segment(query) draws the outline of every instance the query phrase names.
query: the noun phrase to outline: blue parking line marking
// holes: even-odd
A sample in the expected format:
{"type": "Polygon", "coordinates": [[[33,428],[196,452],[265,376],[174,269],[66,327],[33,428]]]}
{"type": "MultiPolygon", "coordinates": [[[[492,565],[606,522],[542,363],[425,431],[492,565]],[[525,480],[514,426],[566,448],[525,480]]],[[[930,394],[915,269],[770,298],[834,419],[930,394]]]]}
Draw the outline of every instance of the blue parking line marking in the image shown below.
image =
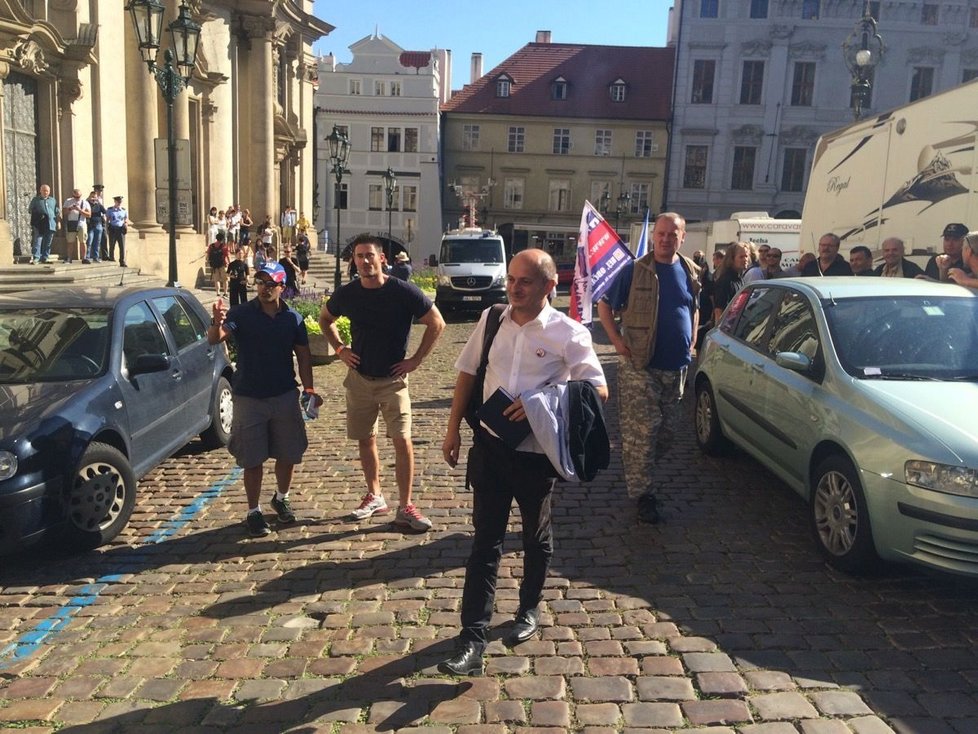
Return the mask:
{"type": "MultiPolygon", "coordinates": [[[[93,584],[87,584],[48,617],[40,621],[30,630],[0,649],[0,671],[26,659],[39,649],[41,645],[67,627],[73,617],[84,608],[95,603],[102,591],[121,580],[128,574],[127,570],[99,577],[93,584]]],[[[166,520],[161,527],[135,548],[137,554],[148,545],[157,544],[171,537],[184,527],[210,503],[221,495],[226,487],[232,486],[240,479],[242,472],[241,467],[234,467],[228,475],[201,492],[189,505],[181,509],[174,519],[166,520]]],[[[132,572],[138,571],[138,566],[132,565],[132,572]]]]}

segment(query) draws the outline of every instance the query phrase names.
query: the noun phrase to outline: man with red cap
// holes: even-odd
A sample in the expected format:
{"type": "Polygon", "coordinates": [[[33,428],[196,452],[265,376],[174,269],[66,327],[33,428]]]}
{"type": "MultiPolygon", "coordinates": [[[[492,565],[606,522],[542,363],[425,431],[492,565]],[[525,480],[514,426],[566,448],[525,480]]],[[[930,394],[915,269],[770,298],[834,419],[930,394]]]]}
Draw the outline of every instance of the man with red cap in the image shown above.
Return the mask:
{"type": "Polygon", "coordinates": [[[233,336],[237,349],[237,365],[233,388],[234,409],[229,450],[244,471],[244,483],[249,507],[245,522],[252,537],[267,536],[271,531],[260,507],[264,461],[273,457],[277,491],[270,502],[280,524],[291,524],[296,518],[288,497],[295,464],[300,463],[308,443],[301,410],[292,357],[294,353],[304,393],[303,400],[322,404],[322,399],[315,393],[307,330],[302,317],[280,299],[287,278],[284,268],[276,262],[268,262],[255,274],[256,298],[227,310],[220,298],[213,307],[213,319],[207,333],[209,343],[216,344],[233,336]]]}

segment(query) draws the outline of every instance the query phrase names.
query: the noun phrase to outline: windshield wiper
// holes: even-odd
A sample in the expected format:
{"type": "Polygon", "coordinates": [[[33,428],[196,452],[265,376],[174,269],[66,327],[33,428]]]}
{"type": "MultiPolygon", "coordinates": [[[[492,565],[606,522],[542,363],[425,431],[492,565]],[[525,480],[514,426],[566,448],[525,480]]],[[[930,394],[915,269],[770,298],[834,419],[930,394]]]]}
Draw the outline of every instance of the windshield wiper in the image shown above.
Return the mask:
{"type": "Polygon", "coordinates": [[[879,374],[863,376],[869,379],[895,380],[916,381],[944,381],[944,378],[922,375],[918,373],[902,372],[887,372],[879,374]]]}

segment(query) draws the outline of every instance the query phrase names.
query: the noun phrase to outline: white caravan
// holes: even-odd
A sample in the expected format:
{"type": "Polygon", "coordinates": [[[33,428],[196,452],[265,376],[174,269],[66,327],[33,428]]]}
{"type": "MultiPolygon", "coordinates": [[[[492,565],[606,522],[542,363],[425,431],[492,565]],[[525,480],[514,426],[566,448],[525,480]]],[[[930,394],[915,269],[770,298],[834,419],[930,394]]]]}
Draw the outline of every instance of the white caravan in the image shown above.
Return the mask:
{"type": "Polygon", "coordinates": [[[976,174],[976,134],[978,123],[978,79],[824,135],[817,144],[803,210],[801,242],[803,250],[817,252],[818,238],[829,231],[842,238],[844,257],[852,246],[862,243],[878,254],[880,243],[891,235],[904,241],[907,252],[941,252],[942,232],[947,223],[963,223],[971,229],[978,229],[978,178],[976,174]]]}
{"type": "Polygon", "coordinates": [[[766,212],[734,212],[729,219],[687,224],[687,236],[682,249],[684,255],[691,255],[693,251],[699,249],[707,253],[708,261],[715,250],[735,241],[749,241],[759,245],[766,244],[782,251],[781,267],[788,267],[796,263],[799,257],[801,224],[800,219],[775,219],[766,212]]]}

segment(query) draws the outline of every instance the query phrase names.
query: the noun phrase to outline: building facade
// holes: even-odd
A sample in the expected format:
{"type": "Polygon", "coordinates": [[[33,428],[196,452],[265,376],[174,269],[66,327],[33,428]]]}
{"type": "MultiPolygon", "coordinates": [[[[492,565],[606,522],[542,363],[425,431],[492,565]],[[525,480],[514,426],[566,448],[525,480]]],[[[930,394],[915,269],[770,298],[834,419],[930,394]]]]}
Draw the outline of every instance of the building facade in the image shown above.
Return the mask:
{"type": "Polygon", "coordinates": [[[661,211],[674,54],[673,49],[551,43],[549,32],[540,31],[536,38],[487,74],[481,74],[444,105],[443,165],[446,185],[443,190],[446,228],[475,224],[498,229],[514,252],[534,245],[552,252],[562,270],[572,269],[583,204],[588,200],[624,233],[632,222],[642,220],[648,208],[654,214],[661,211]]]}
{"type": "Polygon", "coordinates": [[[349,47],[353,55],[351,63],[337,63],[332,55],[319,60],[319,88],[316,97],[318,207],[315,220],[319,229],[328,232],[331,252],[342,251],[357,234],[370,233],[388,242],[388,259],[405,249],[415,265],[437,252],[442,226],[439,166],[440,129],[439,106],[449,93],[451,73],[450,50],[406,51],[381,34],[365,37],[349,47]],[[325,140],[335,126],[349,138],[351,148],[345,175],[337,186],[325,140]],[[397,183],[388,208],[386,170],[393,171],[397,183]],[[339,234],[336,225],[338,203],[339,207],[339,234]]]}
{"type": "MultiPolygon", "coordinates": [[[[158,142],[167,138],[167,105],[141,56],[125,4],[116,0],[61,1],[51,0],[0,0],[0,60],[3,164],[0,168],[0,239],[15,258],[29,250],[30,230],[26,206],[40,184],[47,183],[60,203],[77,187],[87,196],[94,184],[103,184],[106,200],[121,194],[134,224],[127,241],[127,263],[150,273],[167,274],[169,237],[160,223],[167,221],[167,190],[157,170],[158,142]]],[[[207,209],[238,203],[257,216],[276,215],[287,203],[310,212],[313,204],[313,164],[309,153],[316,68],[310,45],[333,28],[312,15],[313,0],[282,3],[269,0],[187,0],[186,4],[202,30],[196,65],[188,88],[174,101],[174,130],[190,169],[180,171],[181,188],[178,200],[178,270],[181,282],[192,284],[202,269],[207,209]]],[[[179,2],[167,0],[164,26],[176,18],[179,2]]]]}
{"type": "Polygon", "coordinates": [[[784,218],[800,217],[815,144],[820,135],[852,122],[850,77],[841,46],[867,8],[876,20],[886,49],[872,76],[872,96],[862,116],[871,116],[978,76],[978,3],[973,0],[945,0],[941,2],[822,0],[679,0],[671,11],[670,44],[677,48],[674,109],[666,200],[668,207],[684,213],[690,221],[724,219],[736,211],[765,211],[784,218]]]}

